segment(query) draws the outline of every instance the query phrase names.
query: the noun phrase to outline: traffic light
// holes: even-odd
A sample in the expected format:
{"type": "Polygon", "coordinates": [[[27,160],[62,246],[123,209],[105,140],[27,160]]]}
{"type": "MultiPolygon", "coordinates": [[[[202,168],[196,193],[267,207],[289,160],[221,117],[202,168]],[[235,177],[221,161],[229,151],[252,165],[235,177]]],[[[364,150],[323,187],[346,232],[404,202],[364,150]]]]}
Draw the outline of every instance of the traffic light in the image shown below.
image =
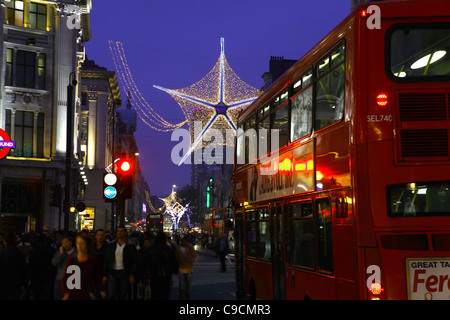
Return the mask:
{"type": "Polygon", "coordinates": [[[132,160],[128,158],[124,157],[117,162],[117,171],[118,187],[117,191],[118,191],[117,197],[121,199],[128,199],[132,198],[132,190],[134,174],[134,164],[132,160]]]}
{"type": "Polygon", "coordinates": [[[211,195],[214,196],[215,192],[214,184],[214,180],[215,179],[211,178],[209,180],[209,186],[211,190],[211,195]]]}
{"type": "Polygon", "coordinates": [[[49,205],[52,207],[59,207],[61,206],[62,194],[61,185],[59,184],[55,184],[57,185],[50,185],[49,198],[49,205]]]}
{"type": "Polygon", "coordinates": [[[103,176],[103,197],[106,202],[110,202],[115,200],[117,198],[118,192],[118,180],[116,174],[112,173],[104,173],[103,176]]]}
{"type": "Polygon", "coordinates": [[[210,208],[211,204],[211,199],[214,195],[214,179],[210,177],[208,187],[207,186],[206,202],[206,207],[209,208],[210,208]]]}
{"type": "Polygon", "coordinates": [[[211,189],[208,185],[207,189],[206,200],[206,207],[209,208],[210,208],[211,200],[211,189]]]}

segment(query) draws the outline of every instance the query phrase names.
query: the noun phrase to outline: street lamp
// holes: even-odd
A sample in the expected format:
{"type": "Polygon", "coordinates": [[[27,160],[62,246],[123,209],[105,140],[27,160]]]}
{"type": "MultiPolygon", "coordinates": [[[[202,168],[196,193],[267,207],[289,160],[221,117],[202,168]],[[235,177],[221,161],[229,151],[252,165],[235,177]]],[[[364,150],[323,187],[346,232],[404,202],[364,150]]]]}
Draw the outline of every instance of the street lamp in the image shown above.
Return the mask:
{"type": "Polygon", "coordinates": [[[71,169],[71,163],[73,148],[73,105],[75,97],[74,96],[75,87],[77,84],[75,73],[71,72],[69,76],[69,84],[67,87],[67,109],[66,113],[67,115],[66,148],[65,178],[65,188],[64,211],[64,230],[66,233],[69,229],[70,205],[70,193],[71,179],[70,175],[71,169]]]}

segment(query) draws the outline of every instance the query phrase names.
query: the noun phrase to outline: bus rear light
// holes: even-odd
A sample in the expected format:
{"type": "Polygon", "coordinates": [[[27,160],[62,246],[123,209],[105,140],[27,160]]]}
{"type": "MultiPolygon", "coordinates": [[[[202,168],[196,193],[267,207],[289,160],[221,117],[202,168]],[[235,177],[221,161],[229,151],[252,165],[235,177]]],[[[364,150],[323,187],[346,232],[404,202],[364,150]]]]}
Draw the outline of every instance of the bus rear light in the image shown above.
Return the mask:
{"type": "Polygon", "coordinates": [[[367,16],[367,11],[366,10],[362,10],[361,12],[361,16],[362,18],[366,18],[367,16]]]}
{"type": "Polygon", "coordinates": [[[380,295],[384,290],[384,289],[380,283],[374,282],[369,289],[370,292],[374,295],[380,295]]]}
{"type": "Polygon", "coordinates": [[[387,105],[388,103],[388,95],[385,93],[381,93],[377,95],[376,100],[376,104],[381,107],[383,107],[387,105]]]}

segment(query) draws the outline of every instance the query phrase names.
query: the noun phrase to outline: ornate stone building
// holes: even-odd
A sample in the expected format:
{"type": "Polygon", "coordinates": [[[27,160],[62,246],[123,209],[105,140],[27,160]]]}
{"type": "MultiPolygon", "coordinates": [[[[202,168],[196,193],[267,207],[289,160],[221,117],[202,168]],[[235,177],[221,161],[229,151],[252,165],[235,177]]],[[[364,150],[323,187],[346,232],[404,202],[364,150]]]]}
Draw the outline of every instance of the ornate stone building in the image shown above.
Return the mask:
{"type": "Polygon", "coordinates": [[[77,229],[94,229],[101,228],[110,231],[113,218],[113,208],[111,203],[105,203],[103,196],[103,174],[106,168],[114,162],[114,142],[117,137],[114,129],[117,122],[116,109],[121,107],[122,102],[118,83],[115,72],[99,66],[92,61],[86,58],[81,69],[81,82],[79,87],[80,105],[78,147],[81,151],[81,160],[88,183],[81,199],[86,204],[86,210],[82,212],[77,212],[77,229]]]}
{"type": "MultiPolygon", "coordinates": [[[[91,0],[71,0],[52,1],[40,0],[1,0],[0,19],[0,128],[6,131],[16,145],[6,157],[0,160],[0,230],[27,230],[60,229],[64,224],[64,216],[62,212],[62,198],[50,199],[52,191],[60,187],[64,196],[64,186],[67,125],[67,89],[72,75],[79,82],[80,67],[85,57],[83,43],[90,39],[90,20],[91,0]]],[[[80,164],[81,154],[78,129],[71,133],[74,139],[74,147],[71,153],[72,157],[70,199],[72,205],[85,191],[85,183],[80,174],[80,164]]],[[[78,128],[80,111],[80,97],[76,95],[72,102],[75,108],[74,119],[74,128],[78,128]]],[[[75,226],[75,218],[72,214],[69,218],[69,225],[72,230],[75,226]]]]}

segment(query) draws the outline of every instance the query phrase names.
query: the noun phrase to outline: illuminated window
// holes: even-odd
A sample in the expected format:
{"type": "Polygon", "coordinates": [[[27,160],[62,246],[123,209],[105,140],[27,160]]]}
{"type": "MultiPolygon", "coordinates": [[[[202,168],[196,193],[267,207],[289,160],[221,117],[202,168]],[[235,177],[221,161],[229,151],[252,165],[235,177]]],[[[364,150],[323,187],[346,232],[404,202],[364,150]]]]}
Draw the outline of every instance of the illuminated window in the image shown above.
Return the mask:
{"type": "Polygon", "coordinates": [[[244,130],[244,126],[245,125],[241,124],[238,129],[237,134],[236,153],[236,163],[237,167],[242,166],[240,165],[244,164],[245,158],[245,141],[244,130]]]}
{"type": "Polygon", "coordinates": [[[37,70],[38,74],[38,89],[45,89],[45,80],[46,60],[46,55],[42,53],[40,53],[38,59],[38,66],[37,70]]]}
{"type": "Polygon", "coordinates": [[[449,35],[450,29],[448,24],[434,24],[428,23],[426,24],[403,24],[395,26],[387,32],[387,40],[388,50],[386,60],[388,72],[394,80],[401,81],[424,81],[424,79],[430,79],[445,78],[447,82],[450,75],[450,39],[449,35]]]}
{"type": "Polygon", "coordinates": [[[255,116],[251,116],[250,118],[245,121],[244,129],[245,131],[245,163],[253,163],[257,158],[257,138],[256,131],[250,129],[254,129],[255,123],[255,116]]]}
{"type": "Polygon", "coordinates": [[[268,260],[271,259],[271,242],[270,233],[269,216],[269,212],[267,207],[265,208],[258,208],[258,216],[259,222],[258,220],[257,246],[258,248],[257,253],[257,257],[259,258],[268,260]]]}
{"type": "Polygon", "coordinates": [[[339,121],[343,118],[344,110],[345,69],[345,46],[343,43],[339,48],[335,50],[316,64],[316,71],[317,79],[315,82],[315,129],[319,130],[339,121]]]}
{"type": "Polygon", "coordinates": [[[270,142],[271,144],[270,135],[270,106],[265,106],[258,111],[258,119],[260,120],[258,124],[257,123],[258,142],[258,146],[259,150],[262,150],[261,154],[266,154],[271,151],[270,150],[270,142]],[[265,134],[263,134],[263,130],[265,130],[265,134]]]}
{"type": "Polygon", "coordinates": [[[14,131],[14,142],[15,140],[14,156],[23,157],[33,157],[33,138],[34,126],[36,125],[36,157],[43,157],[44,143],[44,132],[45,122],[44,113],[37,113],[36,124],[34,119],[34,112],[24,111],[16,111],[15,116],[14,127],[11,126],[11,110],[7,109],[5,122],[6,124],[6,130],[11,137],[11,131],[14,131]]]}
{"type": "Polygon", "coordinates": [[[14,59],[14,51],[11,49],[7,49],[6,64],[5,81],[6,85],[28,88],[35,88],[44,90],[46,83],[45,79],[46,71],[46,54],[33,52],[29,51],[17,50],[14,59]],[[15,63],[15,71],[13,74],[13,66],[15,63]]]}
{"type": "Polygon", "coordinates": [[[279,130],[279,147],[281,148],[287,145],[289,141],[289,123],[288,114],[289,106],[290,105],[286,104],[285,105],[281,107],[274,112],[272,116],[272,122],[271,129],[279,130]]]}
{"type": "Polygon", "coordinates": [[[80,139],[82,144],[86,144],[88,137],[88,117],[87,115],[83,115],[81,118],[81,128],[80,139]]]}
{"type": "Polygon", "coordinates": [[[13,63],[13,49],[9,49],[9,47],[6,52],[6,61],[5,80],[5,85],[11,86],[12,84],[13,63]]]}
{"type": "Polygon", "coordinates": [[[291,100],[291,124],[290,137],[291,141],[295,141],[307,135],[311,134],[312,130],[312,92],[313,94],[312,86],[310,86],[312,78],[312,70],[309,70],[306,74],[301,77],[298,81],[294,83],[291,90],[295,93],[303,91],[291,100]]]}
{"type": "Polygon", "coordinates": [[[18,26],[23,26],[24,18],[24,1],[14,0],[9,1],[11,2],[6,2],[7,10],[8,24],[18,26]]]}
{"type": "Polygon", "coordinates": [[[29,19],[30,27],[34,29],[45,30],[46,30],[47,10],[47,6],[43,4],[31,3],[29,9],[30,7],[29,19]]]}
{"type": "Polygon", "coordinates": [[[391,185],[387,186],[388,217],[420,217],[443,216],[450,216],[450,181],[430,181],[428,182],[420,182],[397,185],[391,185]]]}
{"type": "Polygon", "coordinates": [[[34,117],[34,113],[25,111],[16,111],[15,115],[14,136],[15,144],[14,155],[24,157],[32,157],[33,153],[33,137],[34,117]]]}

